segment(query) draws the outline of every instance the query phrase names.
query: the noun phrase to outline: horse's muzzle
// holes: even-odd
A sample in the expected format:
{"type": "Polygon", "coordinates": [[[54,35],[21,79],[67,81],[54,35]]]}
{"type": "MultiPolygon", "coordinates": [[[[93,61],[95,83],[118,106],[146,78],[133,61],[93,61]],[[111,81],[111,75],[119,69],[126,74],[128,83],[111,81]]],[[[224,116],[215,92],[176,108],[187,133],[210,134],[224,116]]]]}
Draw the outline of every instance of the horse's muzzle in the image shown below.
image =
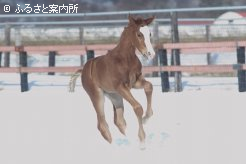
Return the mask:
{"type": "Polygon", "coordinates": [[[154,58],[155,54],[155,52],[151,53],[152,52],[145,52],[147,53],[143,53],[143,55],[146,59],[151,60],[154,58]]]}

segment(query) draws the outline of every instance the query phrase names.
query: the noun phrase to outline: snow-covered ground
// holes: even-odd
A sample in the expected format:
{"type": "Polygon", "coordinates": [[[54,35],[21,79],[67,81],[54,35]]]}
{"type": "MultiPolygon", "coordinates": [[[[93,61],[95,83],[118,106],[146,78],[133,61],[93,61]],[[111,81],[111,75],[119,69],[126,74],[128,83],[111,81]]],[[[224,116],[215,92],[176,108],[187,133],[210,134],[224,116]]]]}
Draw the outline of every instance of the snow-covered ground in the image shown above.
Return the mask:
{"type": "MultiPolygon", "coordinates": [[[[180,93],[168,92],[170,93],[161,93],[160,79],[153,78],[149,79],[154,84],[153,101],[153,105],[154,115],[144,127],[146,134],[146,150],[140,150],[137,134],[137,122],[135,114],[129,104],[125,102],[125,118],[127,122],[127,135],[123,136],[113,124],[113,113],[111,103],[106,98],[105,107],[106,116],[113,139],[112,144],[108,144],[101,136],[96,127],[96,115],[89,98],[81,86],[78,79],[75,93],[67,93],[67,85],[69,80],[69,76],[57,76],[37,75],[33,74],[29,75],[29,81],[31,88],[30,92],[21,93],[19,86],[19,74],[0,74],[0,164],[75,164],[88,163],[92,164],[105,163],[125,164],[127,163],[158,164],[246,164],[246,158],[245,154],[246,150],[246,123],[245,114],[246,116],[245,103],[246,93],[239,93],[237,90],[237,78],[200,78],[188,77],[183,79],[184,91],[180,93]]],[[[131,90],[135,97],[146,108],[145,96],[143,90],[131,90]]]]}

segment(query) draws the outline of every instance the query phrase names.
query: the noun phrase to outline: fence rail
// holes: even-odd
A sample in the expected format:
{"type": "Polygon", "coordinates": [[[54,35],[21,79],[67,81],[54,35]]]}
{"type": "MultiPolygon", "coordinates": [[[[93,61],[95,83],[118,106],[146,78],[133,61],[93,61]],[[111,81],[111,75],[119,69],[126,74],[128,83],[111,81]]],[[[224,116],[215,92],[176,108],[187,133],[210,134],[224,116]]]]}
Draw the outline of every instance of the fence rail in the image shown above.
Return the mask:
{"type": "MultiPolygon", "coordinates": [[[[173,66],[147,66],[143,67],[143,72],[144,74],[148,74],[154,72],[163,72],[161,71],[170,72],[177,72],[198,73],[229,73],[234,72],[240,70],[246,70],[246,64],[229,64],[227,65],[201,65],[173,66]]],[[[45,73],[49,72],[62,73],[73,73],[77,71],[78,70],[84,68],[81,66],[58,66],[54,67],[4,67],[0,68],[0,73],[45,73]]]]}
{"type": "MultiPolygon", "coordinates": [[[[117,45],[115,44],[98,44],[94,45],[51,45],[31,46],[24,46],[20,47],[16,46],[0,46],[0,52],[6,52],[4,51],[14,52],[23,51],[33,53],[39,53],[52,51],[61,52],[65,52],[73,54],[73,52],[75,52],[80,51],[80,55],[85,53],[84,52],[88,50],[101,51],[107,51],[112,49],[117,45]]],[[[168,50],[175,49],[179,49],[182,51],[187,52],[195,50],[200,51],[200,53],[207,52],[217,52],[217,50],[222,50],[226,48],[230,49],[232,50],[237,48],[238,47],[245,47],[246,45],[246,41],[225,41],[221,42],[209,42],[189,43],[166,43],[164,44],[156,45],[157,48],[163,48],[168,50]]],[[[223,52],[227,52],[225,49],[223,52]]]]}

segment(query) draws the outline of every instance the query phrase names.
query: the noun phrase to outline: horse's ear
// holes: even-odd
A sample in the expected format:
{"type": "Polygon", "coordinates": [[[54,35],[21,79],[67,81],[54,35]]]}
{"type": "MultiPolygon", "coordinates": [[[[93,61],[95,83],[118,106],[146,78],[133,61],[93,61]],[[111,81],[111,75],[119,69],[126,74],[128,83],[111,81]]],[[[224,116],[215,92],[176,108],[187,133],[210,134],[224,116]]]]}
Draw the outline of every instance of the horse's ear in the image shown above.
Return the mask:
{"type": "Polygon", "coordinates": [[[144,20],[147,26],[148,25],[152,23],[152,22],[155,18],[155,16],[153,16],[144,20]]]}
{"type": "Polygon", "coordinates": [[[128,16],[129,24],[136,25],[136,20],[129,14],[128,16]]]}

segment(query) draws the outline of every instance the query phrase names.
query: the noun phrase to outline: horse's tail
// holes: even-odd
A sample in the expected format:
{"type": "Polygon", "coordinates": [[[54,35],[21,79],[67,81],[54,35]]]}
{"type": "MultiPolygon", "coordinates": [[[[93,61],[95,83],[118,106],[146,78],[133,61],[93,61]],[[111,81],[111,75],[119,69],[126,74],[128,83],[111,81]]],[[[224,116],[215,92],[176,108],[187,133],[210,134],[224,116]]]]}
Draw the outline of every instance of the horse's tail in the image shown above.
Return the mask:
{"type": "Polygon", "coordinates": [[[77,70],[73,75],[72,73],[69,83],[69,89],[68,87],[69,91],[70,92],[74,92],[76,84],[76,82],[77,78],[81,75],[82,71],[82,69],[77,70]]]}

